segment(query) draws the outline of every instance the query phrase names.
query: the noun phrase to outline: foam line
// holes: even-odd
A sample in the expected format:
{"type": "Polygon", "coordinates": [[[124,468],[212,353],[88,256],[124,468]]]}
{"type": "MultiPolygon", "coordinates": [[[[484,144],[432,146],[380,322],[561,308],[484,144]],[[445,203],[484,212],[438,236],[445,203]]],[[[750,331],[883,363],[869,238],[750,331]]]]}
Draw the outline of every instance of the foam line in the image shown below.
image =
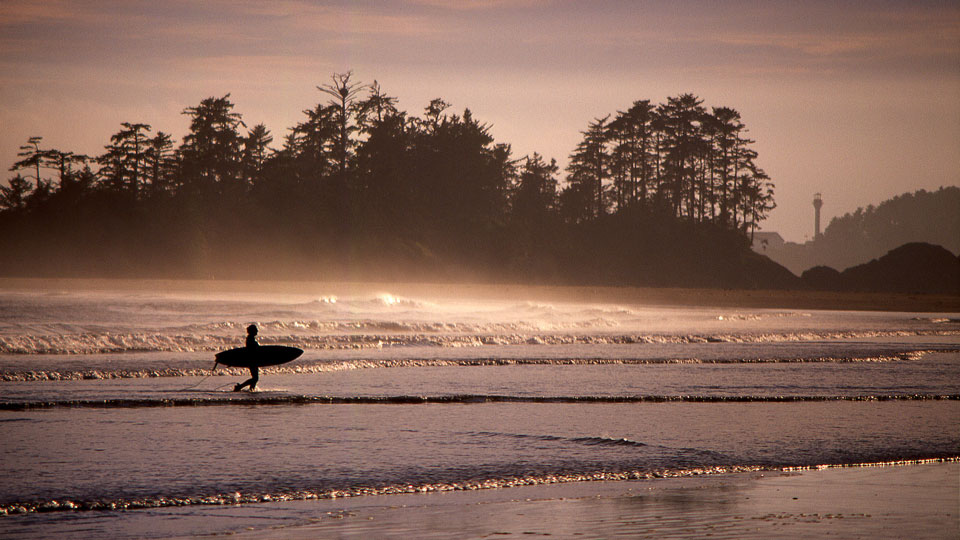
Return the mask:
{"type": "MultiPolygon", "coordinates": [[[[871,363],[916,360],[930,353],[958,353],[960,349],[945,348],[909,351],[883,355],[843,356],[736,358],[514,358],[480,357],[457,359],[363,359],[327,362],[304,363],[266,368],[260,371],[265,374],[309,374],[378,368],[458,367],[524,365],[630,365],[667,364],[756,364],[779,363],[871,363]]],[[[0,381],[7,382],[87,380],[165,377],[210,376],[210,370],[201,368],[160,368],[156,369],[88,369],[84,370],[52,369],[14,370],[0,372],[0,381]]],[[[216,374],[238,376],[246,374],[246,369],[220,367],[216,374]]]]}
{"type": "Polygon", "coordinates": [[[943,456],[931,458],[909,459],[862,463],[841,463],[804,466],[775,466],[741,465],[656,469],[650,470],[597,471],[502,477],[457,482],[408,484],[399,484],[380,486],[357,486],[317,491],[297,490],[270,492],[220,493],[203,496],[160,496],[126,499],[18,501],[0,505],[0,517],[37,512],[98,511],[129,510],[181,506],[219,506],[303,500],[332,499],[349,497],[494,489],[522,486],[577,482],[647,480],[762,471],[793,471],[843,467],[899,466],[935,463],[950,463],[960,461],[960,456],[943,456]]]}

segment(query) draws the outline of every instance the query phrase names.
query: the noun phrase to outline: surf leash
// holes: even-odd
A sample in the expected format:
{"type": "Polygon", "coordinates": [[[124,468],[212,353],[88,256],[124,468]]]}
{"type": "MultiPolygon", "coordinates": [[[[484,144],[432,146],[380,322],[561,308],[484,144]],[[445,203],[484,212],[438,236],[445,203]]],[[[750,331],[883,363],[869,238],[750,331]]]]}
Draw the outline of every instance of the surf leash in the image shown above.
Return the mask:
{"type": "Polygon", "coordinates": [[[190,390],[195,388],[201,384],[212,375],[207,375],[197,383],[194,385],[183,388],[179,390],[180,392],[190,390]]]}
{"type": "MultiPolygon", "coordinates": [[[[219,363],[216,360],[214,366],[212,369],[211,374],[206,376],[197,383],[195,385],[189,386],[177,391],[185,391],[193,389],[197,387],[209,378],[215,374],[217,368],[219,363]]],[[[217,389],[221,388],[227,385],[223,385],[217,388],[217,389]]]]}

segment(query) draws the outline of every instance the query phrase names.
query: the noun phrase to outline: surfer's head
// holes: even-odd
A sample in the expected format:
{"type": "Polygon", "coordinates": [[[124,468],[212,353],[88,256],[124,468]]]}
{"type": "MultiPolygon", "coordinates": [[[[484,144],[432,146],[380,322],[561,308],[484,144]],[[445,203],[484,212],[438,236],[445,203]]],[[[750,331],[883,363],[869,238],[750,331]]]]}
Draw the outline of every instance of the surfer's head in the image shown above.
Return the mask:
{"type": "Polygon", "coordinates": [[[256,325],[252,324],[247,327],[247,330],[248,334],[253,335],[257,335],[258,333],[258,329],[256,325]]]}

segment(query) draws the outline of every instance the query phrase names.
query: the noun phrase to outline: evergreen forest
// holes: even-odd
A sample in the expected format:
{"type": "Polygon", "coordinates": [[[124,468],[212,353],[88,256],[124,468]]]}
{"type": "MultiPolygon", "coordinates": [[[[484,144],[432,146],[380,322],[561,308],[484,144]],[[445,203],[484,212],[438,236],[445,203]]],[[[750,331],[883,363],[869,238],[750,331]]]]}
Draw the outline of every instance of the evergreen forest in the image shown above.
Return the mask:
{"type": "Polygon", "coordinates": [[[796,276],[749,249],[751,234],[774,206],[772,181],[760,167],[740,114],[730,107],[706,107],[699,97],[686,93],[657,104],[645,99],[587,123],[565,169],[537,153],[518,157],[466,108],[459,112],[442,99],[433,99],[419,116],[408,113],[375,82],[363,85],[349,73],[335,74],[318,89],[318,103],[282,135],[275,135],[263,124],[247,126],[228,94],[185,108],[190,130],[179,139],[144,123],[124,122],[96,156],[47,147],[41,136],[31,137],[21,148],[7,185],[0,185],[0,274],[31,276],[487,281],[668,286],[786,287],[796,276]]]}

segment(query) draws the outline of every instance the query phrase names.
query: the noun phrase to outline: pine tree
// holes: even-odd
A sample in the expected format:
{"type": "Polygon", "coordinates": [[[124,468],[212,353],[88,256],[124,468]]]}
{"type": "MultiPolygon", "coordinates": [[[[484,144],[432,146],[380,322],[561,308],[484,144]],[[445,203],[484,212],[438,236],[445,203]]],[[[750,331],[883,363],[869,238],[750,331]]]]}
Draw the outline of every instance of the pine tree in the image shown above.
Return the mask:
{"type": "MultiPolygon", "coordinates": [[[[567,180],[568,184],[577,185],[576,192],[591,193],[591,200],[582,202],[590,205],[582,211],[573,211],[571,215],[588,215],[594,217],[598,217],[605,214],[607,209],[606,196],[607,187],[605,183],[609,175],[608,155],[606,147],[609,134],[607,128],[609,115],[603,118],[597,118],[589,124],[587,130],[582,132],[583,139],[570,157],[570,162],[567,168],[568,175],[567,180]]],[[[568,203],[580,202],[582,197],[567,197],[568,203]]]]}
{"type": "Polygon", "coordinates": [[[230,94],[217,98],[212,97],[205,99],[197,106],[184,109],[183,114],[191,117],[190,133],[185,136],[179,151],[182,157],[181,167],[184,185],[206,188],[217,186],[222,190],[238,178],[240,165],[241,137],[238,132],[238,126],[246,127],[240,114],[232,112],[235,105],[229,100],[230,94]]]}
{"type": "Polygon", "coordinates": [[[0,185],[0,208],[15,212],[21,211],[26,208],[28,195],[34,185],[19,174],[9,180],[9,186],[0,185]]]}
{"type": "Polygon", "coordinates": [[[332,82],[316,88],[334,98],[328,104],[335,109],[338,126],[338,143],[336,149],[336,159],[338,163],[340,176],[344,178],[352,144],[349,136],[358,128],[350,123],[350,111],[358,95],[366,87],[359,83],[351,83],[352,71],[344,73],[336,73],[331,76],[332,82]]]}
{"type": "Polygon", "coordinates": [[[258,179],[262,171],[267,158],[271,152],[269,145],[274,139],[264,124],[260,123],[253,127],[248,133],[243,142],[244,147],[242,160],[245,179],[249,182],[253,183],[258,179]]]}
{"type": "Polygon", "coordinates": [[[174,178],[175,164],[175,158],[173,150],[173,141],[170,135],[162,131],[158,131],[155,136],[148,141],[148,145],[145,155],[145,180],[149,180],[150,191],[154,194],[175,191],[176,187],[174,178]]]}
{"type": "Polygon", "coordinates": [[[41,136],[33,136],[28,139],[28,143],[19,147],[20,151],[17,156],[23,158],[12,165],[9,170],[14,171],[23,170],[29,168],[34,168],[34,180],[39,188],[43,181],[40,175],[40,167],[44,164],[45,152],[40,149],[41,136]]]}

